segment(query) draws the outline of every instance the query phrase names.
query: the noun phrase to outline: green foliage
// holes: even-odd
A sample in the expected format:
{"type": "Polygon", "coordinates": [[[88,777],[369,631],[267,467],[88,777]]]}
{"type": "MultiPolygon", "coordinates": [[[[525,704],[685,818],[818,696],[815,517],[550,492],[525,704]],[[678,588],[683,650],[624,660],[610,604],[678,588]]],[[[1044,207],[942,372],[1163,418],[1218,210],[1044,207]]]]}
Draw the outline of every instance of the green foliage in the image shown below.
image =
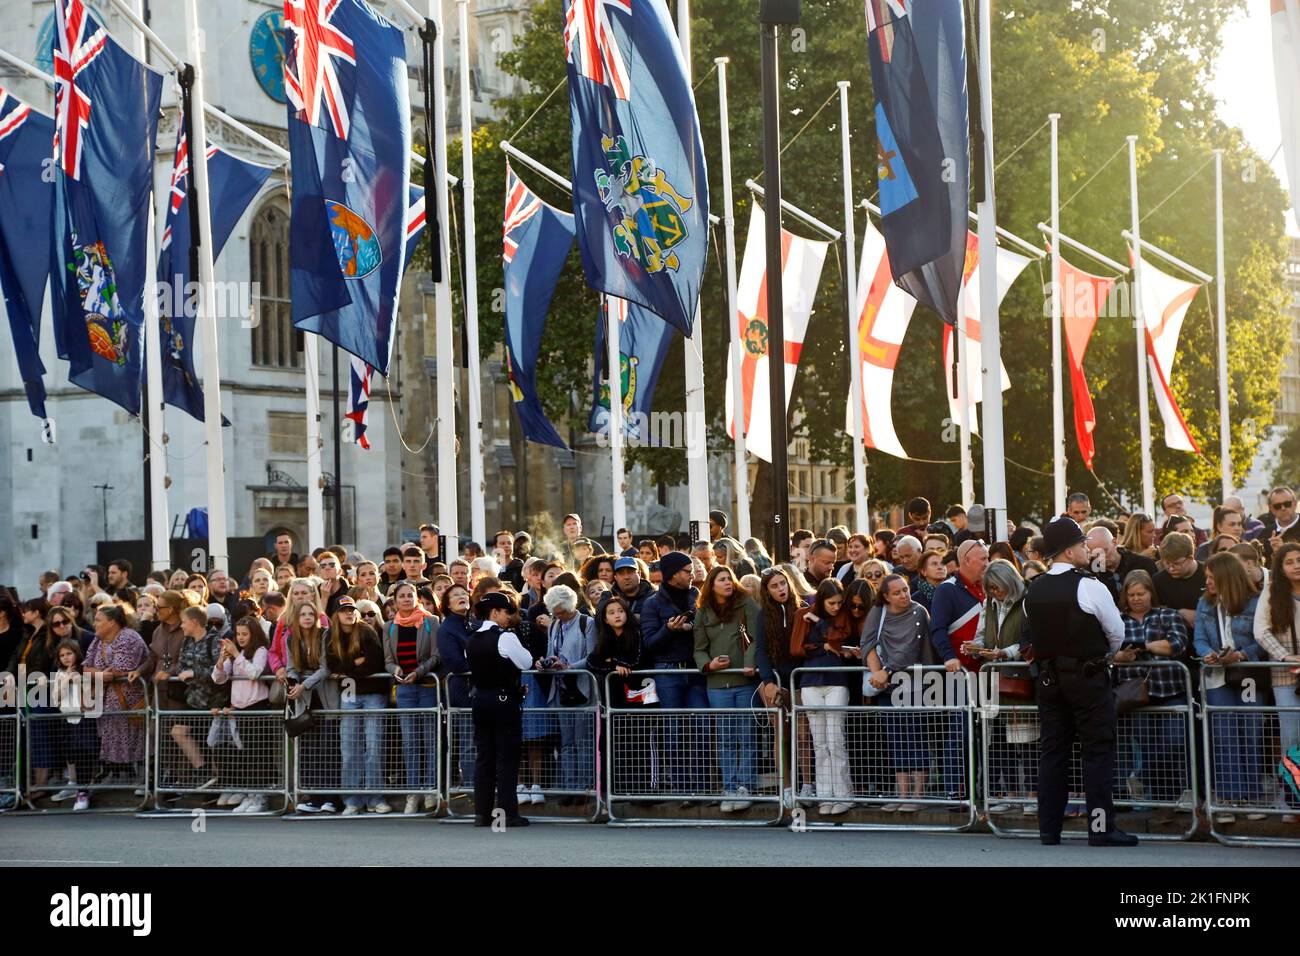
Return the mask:
{"type": "MultiPolygon", "coordinates": [[[[1285,197],[1267,163],[1218,115],[1208,87],[1223,22],[1245,9],[1244,0],[999,0],[994,24],[994,121],[999,223],[1034,243],[1050,211],[1047,113],[1061,112],[1060,164],[1063,231],[1123,262],[1126,254],[1119,232],[1130,224],[1125,135],[1137,134],[1144,238],[1211,272],[1214,260],[1212,148],[1223,147],[1230,397],[1235,474],[1243,476],[1273,414],[1288,326],[1281,311],[1285,197]]],[[[832,99],[838,80],[850,80],[854,196],[875,196],[876,178],[871,88],[862,5],[833,0],[804,0],[802,34],[784,36],[781,57],[785,198],[839,229],[843,221],[838,102],[832,99]]],[[[486,355],[501,339],[500,317],[487,312],[501,283],[499,238],[506,159],[496,145],[539,110],[515,141],[520,148],[567,176],[571,165],[560,0],[541,0],[532,7],[532,25],[501,66],[527,83],[526,91],[501,101],[501,119],[475,134],[482,346],[486,355]]],[[[744,241],[752,197],[742,184],[762,171],[758,34],[753,2],[698,0],[693,6],[693,66],[715,214],[723,208],[715,56],[728,56],[730,131],[738,243],[744,241]]],[[[1013,384],[1004,397],[1011,514],[1043,514],[1051,505],[1050,325],[1042,298],[1048,263],[1031,266],[1008,295],[1001,311],[1005,363],[1013,384]]],[[[848,380],[845,269],[855,268],[838,244],[827,257],[792,400],[796,419],[816,459],[848,463],[850,448],[842,427],[848,380]]],[[[1195,301],[1184,324],[1173,388],[1204,457],[1166,450],[1152,402],[1156,486],[1212,496],[1218,483],[1216,336],[1212,286],[1195,301]]],[[[1100,321],[1085,362],[1098,413],[1096,477],[1116,494],[1140,491],[1134,330],[1128,317],[1100,321]]],[[[538,377],[543,403],[560,430],[585,428],[597,299],[585,286],[576,250],[552,304],[538,377]]],[[[916,458],[949,462],[958,456],[946,418],[938,317],[918,308],[900,357],[893,398],[894,421],[903,445],[916,458]]],[[[721,227],[715,228],[702,300],[706,394],[712,449],[730,448],[722,429],[728,330],[721,227]]],[[[876,504],[899,502],[919,492],[939,501],[958,500],[957,467],[868,452],[870,492],[876,504]]],[[[654,397],[657,410],[682,409],[685,401],[681,339],[676,340],[654,397]]],[[[666,449],[635,452],[665,482],[685,480],[684,453],[666,449]]],[[[1070,487],[1095,492],[1096,481],[1079,464],[1067,387],[1066,428],[1070,487]]],[[[522,167],[516,171],[545,199],[567,209],[568,197],[522,167]]],[[[1071,261],[1089,271],[1106,272],[1076,254],[1071,261]]],[[[787,229],[810,234],[787,218],[787,229]]]]}

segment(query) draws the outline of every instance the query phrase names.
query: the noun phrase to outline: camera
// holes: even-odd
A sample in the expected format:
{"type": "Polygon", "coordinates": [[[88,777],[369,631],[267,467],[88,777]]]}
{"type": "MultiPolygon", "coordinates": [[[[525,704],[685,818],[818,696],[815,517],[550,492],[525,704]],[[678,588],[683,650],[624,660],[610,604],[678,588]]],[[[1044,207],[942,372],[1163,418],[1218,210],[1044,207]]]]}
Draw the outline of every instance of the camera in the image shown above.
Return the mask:
{"type": "Polygon", "coordinates": [[[549,656],[540,660],[540,669],[554,669],[560,662],[558,657],[553,656],[549,656]]]}

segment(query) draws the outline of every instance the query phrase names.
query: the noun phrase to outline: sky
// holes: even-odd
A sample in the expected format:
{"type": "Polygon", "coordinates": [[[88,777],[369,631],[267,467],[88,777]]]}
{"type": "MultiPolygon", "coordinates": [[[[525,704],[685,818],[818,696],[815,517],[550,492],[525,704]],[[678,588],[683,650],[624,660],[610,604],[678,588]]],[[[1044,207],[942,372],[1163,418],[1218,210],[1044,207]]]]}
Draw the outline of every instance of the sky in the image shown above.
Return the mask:
{"type": "MultiPolygon", "coordinates": [[[[1272,165],[1283,185],[1287,187],[1287,176],[1282,154],[1278,147],[1281,141],[1273,63],[1269,0],[1249,0],[1249,12],[1226,23],[1223,28],[1223,47],[1211,88],[1220,101],[1222,117],[1228,122],[1241,128],[1248,142],[1265,158],[1273,156],[1272,165]]],[[[1288,212],[1287,229],[1293,235],[1300,235],[1294,214],[1288,212]]]]}

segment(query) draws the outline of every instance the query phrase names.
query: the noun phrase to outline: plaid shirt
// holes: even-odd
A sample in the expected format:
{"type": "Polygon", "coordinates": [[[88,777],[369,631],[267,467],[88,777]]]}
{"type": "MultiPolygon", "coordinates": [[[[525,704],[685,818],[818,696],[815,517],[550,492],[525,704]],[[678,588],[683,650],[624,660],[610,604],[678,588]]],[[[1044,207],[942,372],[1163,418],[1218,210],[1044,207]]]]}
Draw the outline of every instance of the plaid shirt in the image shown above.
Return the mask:
{"type": "MultiPolygon", "coordinates": [[[[1171,646],[1171,655],[1167,657],[1139,650],[1137,661],[1176,661],[1182,657],[1188,646],[1188,636],[1186,626],[1179,612],[1169,607],[1154,607],[1139,621],[1125,613],[1121,615],[1125,630],[1124,646],[1135,645],[1145,646],[1149,642],[1168,640],[1171,646]]],[[[1149,682],[1150,698],[1162,698],[1183,695],[1186,690],[1182,668],[1174,664],[1149,668],[1126,665],[1116,668],[1120,682],[1146,677],[1149,682]]]]}

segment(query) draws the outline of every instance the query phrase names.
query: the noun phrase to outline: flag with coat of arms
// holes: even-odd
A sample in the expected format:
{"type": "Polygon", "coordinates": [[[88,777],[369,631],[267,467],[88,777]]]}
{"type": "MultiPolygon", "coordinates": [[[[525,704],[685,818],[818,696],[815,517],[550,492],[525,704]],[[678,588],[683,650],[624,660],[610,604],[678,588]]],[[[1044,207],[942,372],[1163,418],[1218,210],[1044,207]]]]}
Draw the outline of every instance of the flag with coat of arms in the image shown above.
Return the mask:
{"type": "MultiPolygon", "coordinates": [[[[368,409],[374,368],[355,356],[351,355],[347,404],[344,417],[353,424],[349,440],[367,451],[371,446],[366,434],[368,426],[368,409]]],[[[424,192],[422,188],[411,184],[408,194],[408,205],[405,230],[406,240],[404,268],[408,267],[426,223],[424,192]]]]}
{"type": "Polygon", "coordinates": [[[47,441],[52,439],[45,408],[44,366],[39,355],[40,325],[50,267],[50,237],[53,190],[46,172],[54,128],[54,119],[33,109],[0,86],[0,289],[3,293],[16,361],[32,415],[47,421],[47,441]]]}
{"type": "MultiPolygon", "coordinates": [[[[195,281],[190,260],[191,206],[189,202],[190,168],[189,148],[183,122],[179,126],[169,190],[165,229],[159,247],[157,277],[163,294],[159,296],[159,317],[164,401],[203,422],[205,414],[202,388],[195,373],[194,342],[196,297],[190,295],[190,282],[195,281]]],[[[212,144],[207,151],[209,215],[213,234],[210,242],[215,263],[237,222],[275,169],[243,160],[212,144]]]]}
{"type": "Polygon", "coordinates": [[[292,314],[296,328],[319,335],[387,374],[404,260],[411,132],[404,32],[359,0],[285,0],[285,85],[292,180],[290,255],[292,314]]]}
{"type": "Polygon", "coordinates": [[[948,324],[957,324],[965,253],[970,171],[963,0],[865,0],[878,155],[880,220],[895,280],[913,297],[934,309],[948,324]]]}
{"type": "Polygon", "coordinates": [[[573,205],[580,250],[589,287],[642,305],[685,334],[691,333],[708,252],[709,197],[699,121],[683,58],[664,0],[564,0],[564,33],[571,114],[573,205]]]}
{"type": "Polygon", "coordinates": [[[124,50],[90,12],[83,0],[54,0],[55,26],[51,39],[55,81],[54,188],[50,261],[52,310],[57,352],[69,362],[69,378],[74,384],[110,399],[136,416],[141,406],[144,298],[152,263],[147,262],[147,234],[162,76],[124,50]]]}
{"type": "Polygon", "coordinates": [[[610,312],[619,322],[619,358],[624,434],[627,441],[648,444],[656,443],[648,427],[655,386],[672,340],[673,329],[658,316],[638,304],[606,295],[597,316],[592,404],[587,429],[596,434],[609,434],[610,414],[609,364],[607,354],[607,331],[610,312]]]}

